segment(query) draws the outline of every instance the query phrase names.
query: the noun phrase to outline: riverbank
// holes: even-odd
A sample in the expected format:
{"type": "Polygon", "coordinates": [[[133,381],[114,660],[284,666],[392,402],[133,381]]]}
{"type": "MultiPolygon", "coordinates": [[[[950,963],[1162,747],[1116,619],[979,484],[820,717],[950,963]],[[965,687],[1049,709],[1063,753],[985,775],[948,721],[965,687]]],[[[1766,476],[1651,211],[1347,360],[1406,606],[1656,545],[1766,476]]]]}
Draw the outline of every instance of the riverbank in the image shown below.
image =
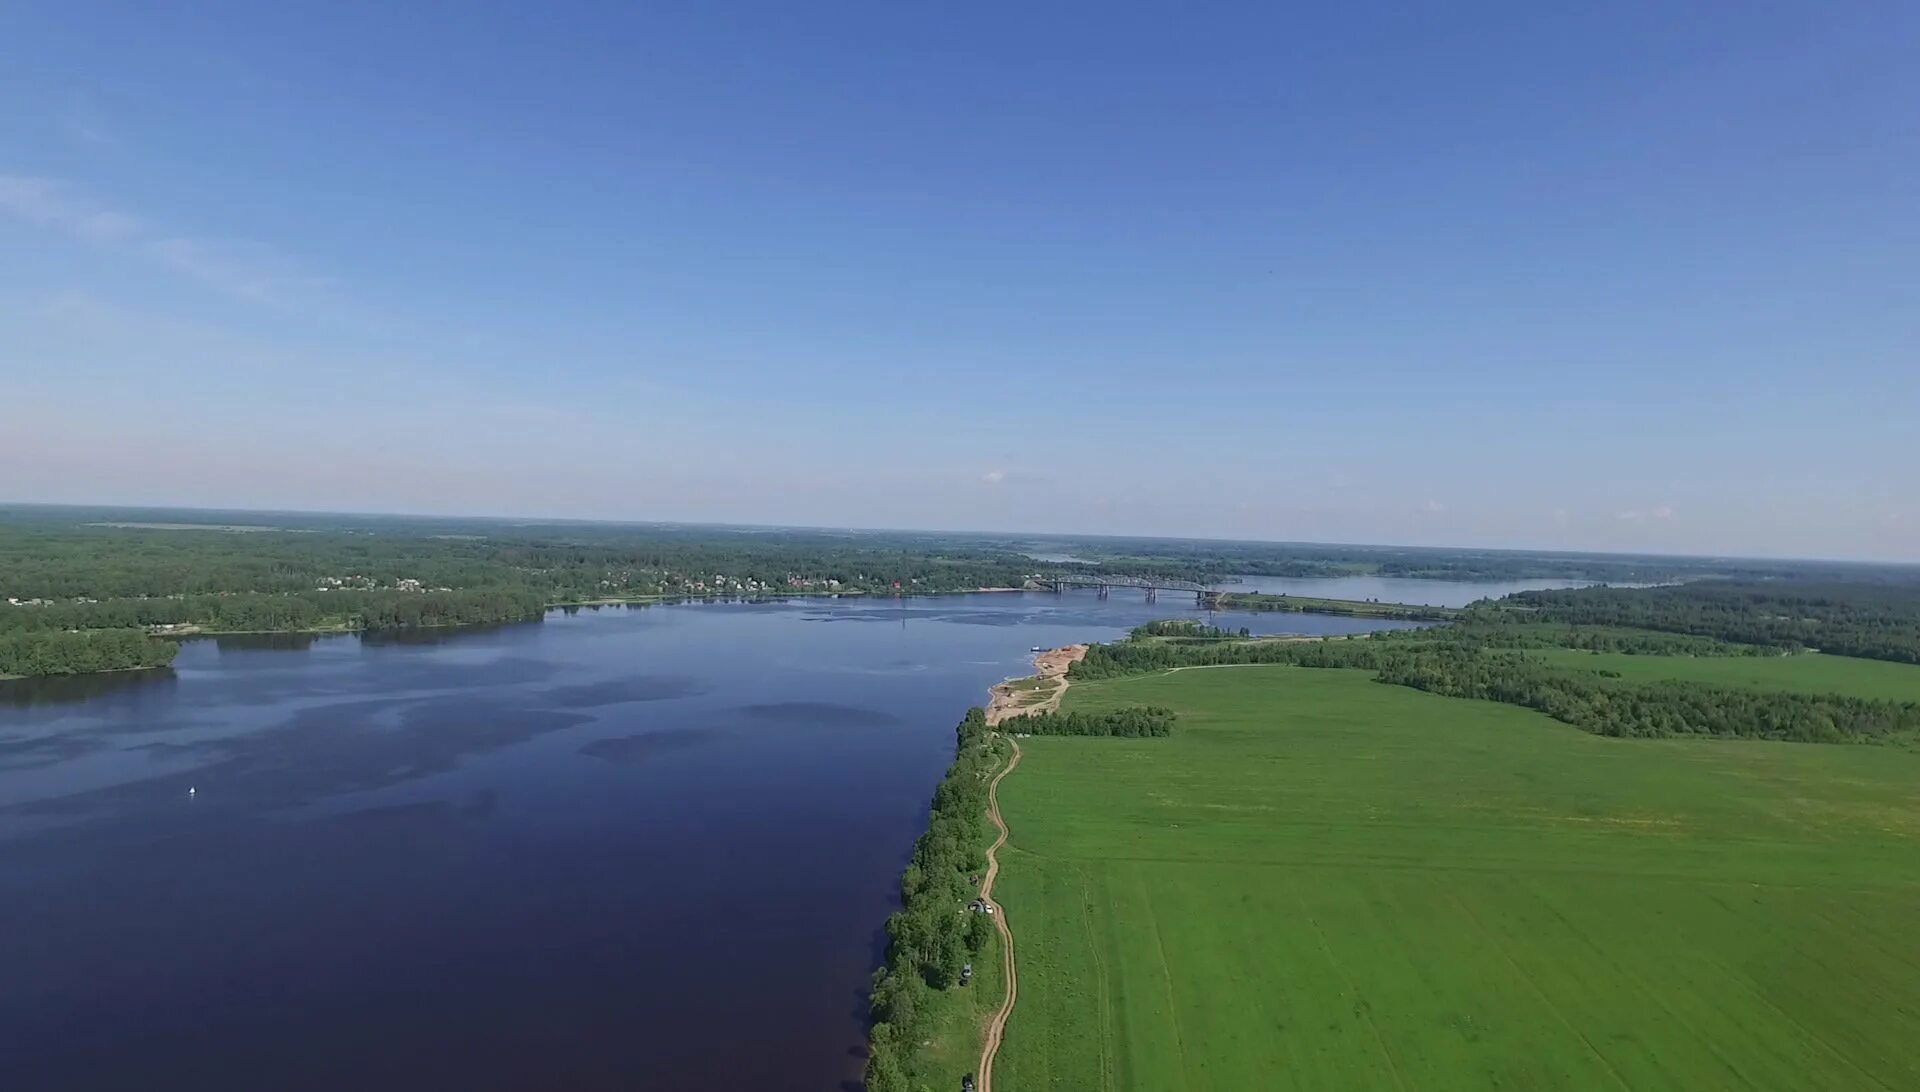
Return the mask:
{"type": "MultiPolygon", "coordinates": [[[[693,603],[770,603],[812,600],[876,603],[914,599],[936,600],[982,594],[1033,593],[1040,589],[1010,586],[986,586],[940,591],[888,591],[877,589],[793,589],[754,595],[643,595],[602,597],[551,602],[525,617],[411,624],[367,626],[337,617],[323,623],[281,628],[217,628],[203,623],[187,622],[152,625],[143,629],[149,637],[178,642],[204,638],[281,636],[316,637],[412,631],[449,632],[539,621],[550,611],[592,610],[611,607],[646,607],[693,603]]],[[[1043,692],[1024,705],[1012,699],[1003,700],[1003,717],[1013,707],[1037,712],[1046,696],[1043,692]]],[[[1358,617],[1380,617],[1388,621],[1399,620],[1383,612],[1367,615],[1359,611],[1306,611],[1336,616],[1345,613],[1358,617]]],[[[1051,688],[1045,680],[1051,670],[1043,667],[1029,686],[1051,688]]],[[[1300,599],[1293,602],[1335,602],[1300,599]]]]}
{"type": "Polygon", "coordinates": [[[903,910],[889,920],[890,948],[873,992],[866,1087],[874,1092],[907,1092],[919,1088],[958,1088],[963,1077],[973,1077],[978,1092],[990,1090],[992,1065],[1017,995],[1012,937],[1004,910],[994,901],[1000,850],[1010,835],[997,803],[1000,783],[1020,763],[1020,749],[1005,722],[1023,715],[1055,709],[1068,684],[1067,669],[1087,653],[1087,644],[1044,650],[1033,657],[1035,675],[991,685],[988,705],[971,710],[958,733],[958,745],[903,884],[903,910]],[[973,914],[963,914],[967,973],[956,981],[929,963],[929,939],[915,922],[950,922],[955,901],[970,901],[973,914]],[[951,888],[929,879],[943,869],[922,859],[930,846],[955,842],[975,841],[951,888]]]}
{"type": "Polygon", "coordinates": [[[791,599],[879,599],[936,598],[991,593],[1018,593],[1043,589],[1011,586],[983,586],[934,591],[928,590],[843,588],[837,589],[777,589],[755,594],[652,594],[560,601],[549,604],[549,609],[582,608],[628,605],[657,605],[698,602],[761,602],[791,599]]]}
{"type": "MultiPolygon", "coordinates": [[[[977,1092],[991,1092],[993,1067],[1018,997],[1018,978],[1013,935],[1005,909],[993,896],[1000,870],[999,853],[1011,835],[999,805],[999,785],[1020,763],[1022,752],[1016,739],[1008,738],[1009,759],[989,784],[987,816],[997,835],[986,852],[987,864],[980,890],[981,901],[991,909],[1001,948],[1001,973],[1004,983],[1003,999],[982,1028],[980,1059],[975,1071],[977,1092]]],[[[1077,644],[1040,652],[1034,659],[1035,675],[992,686],[986,716],[988,726],[997,726],[1012,718],[1057,711],[1071,682],[1069,675],[1072,664],[1086,657],[1088,644],[1077,644]]]]}
{"type": "Polygon", "coordinates": [[[989,688],[990,699],[986,709],[986,719],[989,726],[997,725],[1009,717],[1056,711],[1069,683],[1068,674],[1071,665],[1085,657],[1089,648],[1088,644],[1077,644],[1040,652],[1034,659],[1035,675],[1006,681],[989,688]]]}
{"type": "MultiPolygon", "coordinates": [[[[1016,587],[981,587],[941,591],[926,591],[897,594],[857,589],[831,590],[790,590],[754,595],[714,594],[706,595],[658,594],[555,601],[544,605],[541,615],[554,610],[589,609],[623,606],[649,606],[694,603],[749,603],[804,599],[938,598],[988,593],[1015,593],[1034,590],[1016,587]]],[[[213,629],[192,622],[149,627],[147,635],[162,638],[280,635],[324,636],[406,630],[438,630],[480,628],[540,620],[538,615],[523,618],[472,622],[428,623],[398,627],[369,627],[343,623],[283,629],[213,629]]]]}

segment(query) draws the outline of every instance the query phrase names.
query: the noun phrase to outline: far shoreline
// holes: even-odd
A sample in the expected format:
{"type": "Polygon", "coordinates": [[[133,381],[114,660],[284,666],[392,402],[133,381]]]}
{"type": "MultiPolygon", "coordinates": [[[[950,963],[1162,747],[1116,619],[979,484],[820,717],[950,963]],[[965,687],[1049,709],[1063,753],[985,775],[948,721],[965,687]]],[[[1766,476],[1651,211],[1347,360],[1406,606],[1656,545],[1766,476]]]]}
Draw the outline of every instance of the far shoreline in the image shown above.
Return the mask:
{"type": "MultiPolygon", "coordinates": [[[[803,599],[926,600],[981,594],[1061,594],[1042,587],[985,586],[947,591],[880,591],[856,589],[827,590],[799,589],[758,594],[642,595],[561,601],[545,605],[537,616],[476,622],[435,623],[396,627],[373,627],[339,624],[301,628],[228,630],[206,628],[190,623],[174,624],[173,628],[147,628],[147,637],[184,644],[189,641],[230,637],[311,637],[472,630],[542,622],[549,612],[619,606],[648,606],[699,603],[766,603],[803,599]]],[[[0,683],[28,679],[96,676],[137,669],[118,668],[51,675],[0,675],[0,683]]],[[[1351,616],[1340,610],[1305,609],[1286,612],[1331,617],[1351,616]]],[[[1222,610],[1261,614],[1267,610],[1222,606],[1222,610]]],[[[1357,604],[1362,606],[1390,608],[1407,604],[1357,604]]],[[[1312,600],[1317,604],[1342,603],[1346,601],[1312,600]]],[[[1082,645],[1048,651],[1057,652],[1086,647],[1082,645]]],[[[1006,680],[1000,688],[1024,680],[1006,680]]],[[[1038,706],[1028,705],[1026,711],[1037,711],[1038,706]]],[[[1053,677],[1041,674],[1026,679],[1053,677]]],[[[1376,615],[1384,621],[1397,619],[1376,615]]]]}

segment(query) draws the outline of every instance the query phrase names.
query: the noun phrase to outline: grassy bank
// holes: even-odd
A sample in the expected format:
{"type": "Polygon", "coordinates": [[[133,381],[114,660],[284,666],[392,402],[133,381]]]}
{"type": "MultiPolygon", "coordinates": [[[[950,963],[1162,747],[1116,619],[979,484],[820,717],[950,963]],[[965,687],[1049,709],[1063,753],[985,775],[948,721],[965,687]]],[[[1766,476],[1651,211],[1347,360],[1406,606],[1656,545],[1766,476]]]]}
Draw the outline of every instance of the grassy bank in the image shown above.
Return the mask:
{"type": "Polygon", "coordinates": [[[1897,749],[1692,740],[1618,740],[1583,733],[1527,710],[1380,685],[1358,671],[1256,666],[1075,683],[1069,711],[1163,704],[1181,715],[1181,732],[1156,740],[1035,739],[1001,797],[1014,837],[1004,854],[1003,897],[1019,932],[1021,994],[996,1075],[1013,1089],[1474,1088],[1891,1088],[1911,1086],[1920,1061],[1910,1015],[1920,1009],[1920,941],[1908,926],[1920,891],[1920,755],[1897,749]]]}

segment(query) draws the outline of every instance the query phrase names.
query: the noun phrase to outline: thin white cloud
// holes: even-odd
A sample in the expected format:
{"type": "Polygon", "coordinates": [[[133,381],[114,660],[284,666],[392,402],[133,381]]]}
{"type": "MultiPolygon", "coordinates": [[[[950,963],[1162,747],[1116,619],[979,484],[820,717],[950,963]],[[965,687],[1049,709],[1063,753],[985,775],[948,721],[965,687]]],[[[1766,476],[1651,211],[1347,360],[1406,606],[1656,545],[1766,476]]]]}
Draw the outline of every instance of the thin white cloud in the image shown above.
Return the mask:
{"type": "Polygon", "coordinates": [[[1650,521],[1666,521],[1674,518],[1675,512],[1671,506],[1663,505],[1648,509],[1632,509],[1622,511],[1616,514],[1616,518],[1622,521],[1640,523],[1650,521]]]}
{"type": "Polygon", "coordinates": [[[1425,501],[1422,507],[1423,512],[1438,514],[1447,511],[1446,505],[1436,500],[1430,498],[1425,501]]]}
{"type": "Polygon", "coordinates": [[[302,273],[274,249],[255,243],[173,236],[150,239],[144,245],[145,251],[169,267],[225,293],[264,303],[286,303],[302,289],[324,287],[325,280],[302,273]]]}
{"type": "Polygon", "coordinates": [[[62,182],[47,178],[0,174],[0,211],[27,222],[62,230],[88,243],[126,250],[221,292],[250,301],[288,305],[305,292],[326,285],[326,280],[301,271],[294,262],[272,247],[252,241],[214,239],[163,232],[141,218],[87,198],[62,182]]]}
{"type": "Polygon", "coordinates": [[[981,475],[981,481],[988,486],[1026,487],[1049,484],[1049,479],[1044,475],[1017,468],[996,467],[988,470],[981,475]]]}
{"type": "Polygon", "coordinates": [[[90,243],[111,243],[128,239],[142,232],[144,227],[137,218],[88,200],[56,181],[44,178],[0,174],[0,210],[32,223],[63,229],[90,243]]]}

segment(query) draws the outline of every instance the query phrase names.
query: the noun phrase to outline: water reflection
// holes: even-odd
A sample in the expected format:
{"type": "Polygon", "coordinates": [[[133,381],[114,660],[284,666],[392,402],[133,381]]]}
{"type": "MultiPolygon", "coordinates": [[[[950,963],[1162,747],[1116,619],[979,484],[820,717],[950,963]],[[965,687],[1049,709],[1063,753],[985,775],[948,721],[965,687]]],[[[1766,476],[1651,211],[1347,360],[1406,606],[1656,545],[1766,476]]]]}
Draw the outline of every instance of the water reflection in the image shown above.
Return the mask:
{"type": "Polygon", "coordinates": [[[107,672],[78,675],[0,680],[0,705],[21,708],[44,705],[85,702],[119,691],[137,687],[144,688],[168,687],[178,681],[176,673],[169,667],[133,671],[107,672]]]}
{"type": "Polygon", "coordinates": [[[311,633],[248,633],[244,634],[221,634],[209,638],[220,652],[259,651],[309,651],[319,640],[340,639],[345,635],[333,636],[311,633]]]}

